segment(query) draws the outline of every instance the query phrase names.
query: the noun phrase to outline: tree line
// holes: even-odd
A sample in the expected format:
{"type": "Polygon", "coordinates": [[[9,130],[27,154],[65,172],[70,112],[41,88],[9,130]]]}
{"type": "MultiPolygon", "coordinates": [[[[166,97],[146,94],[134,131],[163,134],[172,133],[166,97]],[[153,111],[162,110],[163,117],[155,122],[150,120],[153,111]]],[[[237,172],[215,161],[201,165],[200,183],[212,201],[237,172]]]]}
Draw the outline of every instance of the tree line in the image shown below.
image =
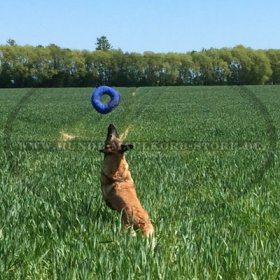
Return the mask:
{"type": "Polygon", "coordinates": [[[240,85],[280,84],[280,50],[256,50],[239,45],[233,48],[210,49],[185,53],[155,53],[151,52],[137,53],[129,53],[114,49],[89,51],[65,49],[53,44],[45,47],[41,46],[20,46],[11,41],[8,45],[0,45],[0,87],[91,87],[105,84],[111,86],[157,86],[190,85],[240,85]]]}

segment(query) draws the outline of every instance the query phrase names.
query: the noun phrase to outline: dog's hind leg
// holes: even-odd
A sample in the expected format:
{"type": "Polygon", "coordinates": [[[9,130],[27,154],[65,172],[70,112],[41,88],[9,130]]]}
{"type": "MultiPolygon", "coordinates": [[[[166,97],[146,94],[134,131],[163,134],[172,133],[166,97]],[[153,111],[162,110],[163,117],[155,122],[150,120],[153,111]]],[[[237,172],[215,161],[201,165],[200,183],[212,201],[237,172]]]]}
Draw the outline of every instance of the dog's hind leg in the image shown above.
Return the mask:
{"type": "Polygon", "coordinates": [[[147,223],[143,225],[141,225],[141,230],[144,236],[146,236],[146,237],[154,235],[154,228],[152,224],[151,223],[147,223]]]}

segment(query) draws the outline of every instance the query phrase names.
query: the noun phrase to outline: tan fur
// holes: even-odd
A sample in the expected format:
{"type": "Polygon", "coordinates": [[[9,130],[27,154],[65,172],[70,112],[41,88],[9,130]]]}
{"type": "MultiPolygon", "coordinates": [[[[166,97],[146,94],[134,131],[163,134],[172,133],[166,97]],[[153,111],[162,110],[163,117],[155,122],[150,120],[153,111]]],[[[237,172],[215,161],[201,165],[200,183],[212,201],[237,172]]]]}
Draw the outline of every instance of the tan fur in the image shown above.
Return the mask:
{"type": "Polygon", "coordinates": [[[140,229],[145,237],[154,233],[154,229],[148,214],[142,206],[137,196],[133,179],[129,170],[127,162],[123,153],[133,145],[123,145],[114,126],[110,125],[108,129],[108,135],[105,144],[105,148],[101,151],[104,153],[104,157],[101,174],[101,188],[104,200],[109,207],[122,213],[122,221],[124,228],[128,228],[130,224],[133,224],[133,229],[135,230],[140,229]]]}

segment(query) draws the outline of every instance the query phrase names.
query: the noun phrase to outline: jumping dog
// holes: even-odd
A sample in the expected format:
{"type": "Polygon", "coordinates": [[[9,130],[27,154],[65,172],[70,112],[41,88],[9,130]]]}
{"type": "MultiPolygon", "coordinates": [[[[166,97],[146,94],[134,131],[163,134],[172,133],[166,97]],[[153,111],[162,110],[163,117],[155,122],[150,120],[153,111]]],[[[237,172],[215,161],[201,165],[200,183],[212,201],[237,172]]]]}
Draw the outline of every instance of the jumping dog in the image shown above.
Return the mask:
{"type": "Polygon", "coordinates": [[[144,236],[149,236],[154,234],[154,228],[151,222],[148,214],[142,206],[137,196],[134,182],[131,175],[124,153],[129,150],[133,149],[133,144],[123,144],[114,125],[110,124],[109,126],[104,148],[100,150],[104,155],[101,173],[101,188],[103,197],[107,205],[112,209],[122,213],[122,223],[124,228],[126,229],[131,225],[133,226],[133,230],[141,230],[144,236]]]}

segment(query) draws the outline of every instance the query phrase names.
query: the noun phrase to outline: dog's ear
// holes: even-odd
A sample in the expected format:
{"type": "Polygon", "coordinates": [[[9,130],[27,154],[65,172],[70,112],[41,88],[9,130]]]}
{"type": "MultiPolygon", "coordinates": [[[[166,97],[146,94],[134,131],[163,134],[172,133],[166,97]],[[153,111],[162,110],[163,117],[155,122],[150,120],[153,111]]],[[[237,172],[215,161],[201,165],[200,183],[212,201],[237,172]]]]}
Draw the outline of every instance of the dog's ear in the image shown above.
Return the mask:
{"type": "Polygon", "coordinates": [[[120,152],[123,153],[134,148],[133,144],[122,144],[121,147],[120,152]]]}

